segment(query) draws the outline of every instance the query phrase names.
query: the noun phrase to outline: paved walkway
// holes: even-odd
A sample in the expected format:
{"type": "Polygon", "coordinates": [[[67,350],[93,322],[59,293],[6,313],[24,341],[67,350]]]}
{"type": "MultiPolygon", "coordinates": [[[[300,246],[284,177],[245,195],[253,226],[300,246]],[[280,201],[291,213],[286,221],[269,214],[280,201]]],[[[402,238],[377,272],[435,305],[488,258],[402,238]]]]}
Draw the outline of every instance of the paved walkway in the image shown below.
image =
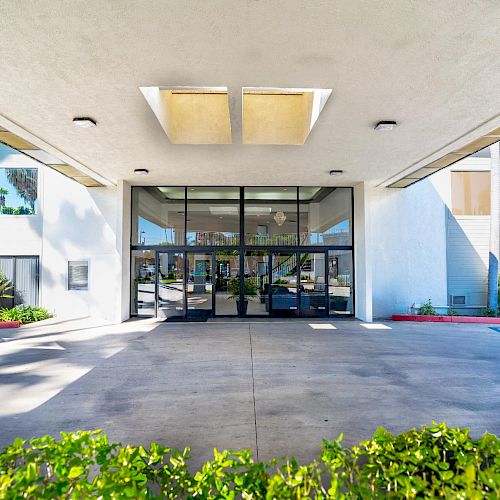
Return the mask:
{"type": "Polygon", "coordinates": [[[289,321],[182,323],[155,323],[149,320],[110,326],[100,326],[69,322],[0,332],[0,444],[1,448],[14,438],[79,429],[103,428],[115,441],[142,443],[156,440],[174,447],[191,446],[195,466],[210,456],[213,447],[238,449],[250,446],[263,460],[282,454],[294,454],[304,461],[317,456],[322,437],[335,438],[343,431],[347,445],[369,437],[380,424],[396,432],[436,420],[445,420],[451,425],[469,426],[475,436],[487,431],[500,434],[500,333],[482,325],[397,323],[388,322],[369,328],[356,321],[323,322],[289,321]]]}

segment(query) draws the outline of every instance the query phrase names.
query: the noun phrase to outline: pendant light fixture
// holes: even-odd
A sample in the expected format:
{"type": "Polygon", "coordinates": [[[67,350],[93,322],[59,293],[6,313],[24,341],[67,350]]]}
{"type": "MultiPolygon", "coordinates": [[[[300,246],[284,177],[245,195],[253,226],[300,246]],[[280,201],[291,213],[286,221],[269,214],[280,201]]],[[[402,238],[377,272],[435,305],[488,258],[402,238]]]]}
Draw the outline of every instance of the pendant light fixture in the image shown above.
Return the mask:
{"type": "Polygon", "coordinates": [[[277,211],[275,215],[274,214],[274,219],[277,224],[277,225],[281,227],[283,225],[287,218],[283,211],[277,211]]]}

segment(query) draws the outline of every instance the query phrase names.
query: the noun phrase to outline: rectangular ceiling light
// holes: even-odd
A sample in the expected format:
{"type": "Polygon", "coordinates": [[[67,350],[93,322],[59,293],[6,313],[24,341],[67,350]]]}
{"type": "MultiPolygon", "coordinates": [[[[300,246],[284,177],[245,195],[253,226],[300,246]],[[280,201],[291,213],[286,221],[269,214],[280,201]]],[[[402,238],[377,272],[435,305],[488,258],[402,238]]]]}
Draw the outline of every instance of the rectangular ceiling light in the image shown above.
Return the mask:
{"type": "Polygon", "coordinates": [[[332,89],[308,89],[244,87],[242,91],[243,125],[243,144],[292,145],[303,145],[307,139],[331,93],[332,89]]]}
{"type": "Polygon", "coordinates": [[[237,206],[220,206],[218,207],[209,207],[209,210],[212,215],[238,215],[239,211],[237,206]]]}
{"type": "Polygon", "coordinates": [[[443,169],[499,141],[500,139],[500,128],[497,128],[492,131],[487,133],[464,146],[435,160],[400,179],[388,185],[389,188],[405,188],[428,177],[434,173],[443,169]]]}
{"type": "Polygon", "coordinates": [[[184,87],[139,87],[142,93],[163,128],[171,143],[176,144],[232,144],[228,94],[227,87],[202,87],[198,88],[184,87]]]}

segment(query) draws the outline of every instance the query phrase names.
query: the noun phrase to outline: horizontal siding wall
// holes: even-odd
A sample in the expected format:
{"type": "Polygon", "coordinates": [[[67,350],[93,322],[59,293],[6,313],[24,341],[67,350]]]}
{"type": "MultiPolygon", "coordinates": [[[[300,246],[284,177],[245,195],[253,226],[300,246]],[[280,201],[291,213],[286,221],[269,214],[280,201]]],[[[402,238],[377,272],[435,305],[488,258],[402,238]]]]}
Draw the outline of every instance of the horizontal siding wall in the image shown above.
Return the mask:
{"type": "Polygon", "coordinates": [[[488,261],[489,247],[490,217],[472,216],[453,216],[448,210],[447,225],[447,255],[448,289],[450,304],[452,295],[466,295],[466,306],[476,306],[485,307],[487,300],[488,261]]]}

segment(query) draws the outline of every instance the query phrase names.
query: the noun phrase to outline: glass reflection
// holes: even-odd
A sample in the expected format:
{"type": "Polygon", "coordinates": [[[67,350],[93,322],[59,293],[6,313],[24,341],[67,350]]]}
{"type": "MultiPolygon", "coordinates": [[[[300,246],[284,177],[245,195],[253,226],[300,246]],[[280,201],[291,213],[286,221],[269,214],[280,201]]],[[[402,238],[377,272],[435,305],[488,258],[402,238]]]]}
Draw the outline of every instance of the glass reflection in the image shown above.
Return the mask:
{"type": "Polygon", "coordinates": [[[132,192],[132,243],[140,245],[184,245],[185,187],[133,187],[132,192]]]}
{"type": "Polygon", "coordinates": [[[239,244],[239,228],[240,212],[239,208],[240,192],[239,188],[225,187],[188,187],[187,192],[188,205],[187,212],[187,244],[201,246],[231,246],[239,244]]]}
{"type": "Polygon", "coordinates": [[[297,187],[260,187],[256,188],[248,187],[245,191],[245,243],[251,245],[297,245],[297,187]]]}
{"type": "Polygon", "coordinates": [[[352,244],[352,207],[351,188],[303,187],[299,187],[299,225],[300,245],[307,245],[348,246],[352,244]]]}
{"type": "Polygon", "coordinates": [[[351,250],[332,250],[328,252],[328,291],[330,311],[330,315],[348,315],[353,313],[353,290],[352,271],[353,267],[351,250]]]}
{"type": "Polygon", "coordinates": [[[155,258],[155,252],[150,250],[143,251],[139,250],[133,250],[131,254],[131,278],[132,282],[131,291],[131,313],[140,316],[155,316],[155,285],[156,281],[155,258]]]}

